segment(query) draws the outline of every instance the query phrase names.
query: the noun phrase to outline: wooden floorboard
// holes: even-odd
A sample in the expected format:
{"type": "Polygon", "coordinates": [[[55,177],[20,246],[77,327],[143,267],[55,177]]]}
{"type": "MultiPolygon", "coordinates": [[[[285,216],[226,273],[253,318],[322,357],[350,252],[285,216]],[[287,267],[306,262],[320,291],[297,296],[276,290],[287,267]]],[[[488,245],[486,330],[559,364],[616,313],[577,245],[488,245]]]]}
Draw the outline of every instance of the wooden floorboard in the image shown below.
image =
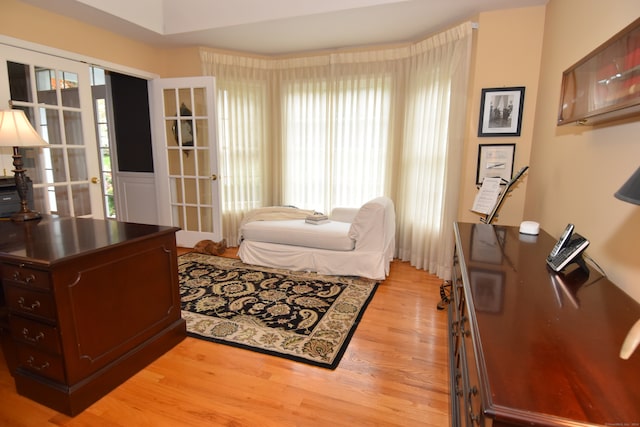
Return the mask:
{"type": "MultiPolygon", "coordinates": [[[[335,426],[449,426],[449,399],[446,312],[437,310],[440,280],[403,262],[393,261],[389,277],[379,286],[336,370],[330,370],[189,337],[80,414],[71,418],[17,395],[14,384],[2,357],[0,361],[0,426],[335,426]]],[[[229,248],[224,256],[236,256],[236,248],[229,248]]]]}

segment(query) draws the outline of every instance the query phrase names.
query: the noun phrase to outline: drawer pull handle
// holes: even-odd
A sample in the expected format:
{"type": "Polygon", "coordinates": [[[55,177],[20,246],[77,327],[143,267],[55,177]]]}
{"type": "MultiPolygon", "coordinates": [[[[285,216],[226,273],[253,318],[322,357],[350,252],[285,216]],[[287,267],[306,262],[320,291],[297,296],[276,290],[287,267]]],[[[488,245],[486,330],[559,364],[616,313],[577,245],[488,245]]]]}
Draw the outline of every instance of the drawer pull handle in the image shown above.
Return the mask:
{"type": "Polygon", "coordinates": [[[18,303],[21,309],[28,311],[33,311],[39,308],[41,304],[37,299],[33,304],[29,305],[31,306],[25,305],[25,300],[22,296],[18,299],[18,303]]]}
{"type": "Polygon", "coordinates": [[[33,356],[29,356],[29,357],[26,362],[30,367],[34,369],[39,371],[47,368],[50,366],[49,362],[46,362],[40,365],[34,365],[35,359],[33,356]]]}
{"type": "Polygon", "coordinates": [[[463,391],[463,387],[460,383],[462,376],[460,373],[457,373],[455,377],[455,394],[460,397],[461,396],[463,396],[464,390],[463,391]]]}
{"type": "Polygon", "coordinates": [[[39,332],[35,337],[30,336],[29,331],[27,328],[23,328],[22,333],[24,339],[31,342],[36,343],[44,339],[45,336],[43,332],[39,332]]]}
{"type": "Polygon", "coordinates": [[[22,280],[20,276],[20,272],[18,271],[14,271],[13,276],[13,280],[17,281],[21,281],[27,284],[29,284],[35,281],[35,279],[36,279],[34,274],[30,274],[22,280]]]}
{"type": "Polygon", "coordinates": [[[478,414],[474,414],[470,408],[469,410],[469,418],[472,424],[475,424],[473,423],[480,425],[480,415],[478,414]]]}

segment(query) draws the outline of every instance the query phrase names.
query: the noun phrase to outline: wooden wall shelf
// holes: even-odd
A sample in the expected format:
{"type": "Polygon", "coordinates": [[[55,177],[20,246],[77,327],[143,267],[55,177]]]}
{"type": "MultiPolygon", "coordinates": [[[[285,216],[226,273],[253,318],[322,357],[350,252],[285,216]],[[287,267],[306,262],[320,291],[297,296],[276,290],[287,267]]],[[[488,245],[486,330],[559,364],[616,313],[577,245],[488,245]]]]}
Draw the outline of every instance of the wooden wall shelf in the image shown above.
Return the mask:
{"type": "Polygon", "coordinates": [[[563,73],[558,120],[558,125],[573,124],[589,125],[640,115],[640,18],[632,23],[563,73]]]}

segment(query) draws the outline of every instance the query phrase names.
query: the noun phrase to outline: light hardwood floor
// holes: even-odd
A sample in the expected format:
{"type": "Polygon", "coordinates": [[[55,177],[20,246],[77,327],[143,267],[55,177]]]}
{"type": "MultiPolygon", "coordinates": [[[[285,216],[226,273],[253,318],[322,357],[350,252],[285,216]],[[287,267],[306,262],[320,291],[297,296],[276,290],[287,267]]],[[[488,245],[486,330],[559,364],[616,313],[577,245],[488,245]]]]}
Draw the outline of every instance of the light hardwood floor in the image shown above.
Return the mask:
{"type": "MultiPolygon", "coordinates": [[[[73,419],[18,395],[3,358],[0,358],[0,426],[265,426],[449,426],[449,395],[447,349],[446,312],[437,310],[440,280],[403,262],[394,261],[388,278],[379,287],[364,315],[337,369],[330,370],[188,337],[178,345],[73,419]]],[[[224,256],[235,256],[236,248],[230,248],[224,256]]]]}

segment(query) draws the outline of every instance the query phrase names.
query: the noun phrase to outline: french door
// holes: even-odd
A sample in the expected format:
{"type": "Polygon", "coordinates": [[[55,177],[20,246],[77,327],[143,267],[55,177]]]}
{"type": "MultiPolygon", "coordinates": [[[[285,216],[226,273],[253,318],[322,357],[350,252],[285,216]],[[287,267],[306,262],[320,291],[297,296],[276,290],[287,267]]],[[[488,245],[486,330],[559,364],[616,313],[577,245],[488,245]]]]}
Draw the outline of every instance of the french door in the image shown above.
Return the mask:
{"type": "Polygon", "coordinates": [[[213,77],[195,77],[191,78],[159,79],[151,81],[150,100],[153,121],[154,167],[156,178],[158,205],[158,217],[161,224],[172,225],[182,228],[176,235],[178,246],[191,247],[198,241],[208,239],[219,242],[222,238],[221,213],[218,171],[218,150],[216,126],[215,99],[215,82],[213,77]]]}
{"type": "MultiPolygon", "coordinates": [[[[2,109],[23,109],[35,128],[48,143],[46,148],[31,148],[24,150],[23,157],[28,176],[33,182],[33,191],[35,210],[46,213],[68,216],[104,218],[99,178],[100,174],[93,118],[89,65],[10,46],[0,45],[0,100],[10,100],[7,105],[0,105],[2,109]]],[[[10,156],[5,154],[2,158],[3,169],[11,168],[10,156]]]]}

